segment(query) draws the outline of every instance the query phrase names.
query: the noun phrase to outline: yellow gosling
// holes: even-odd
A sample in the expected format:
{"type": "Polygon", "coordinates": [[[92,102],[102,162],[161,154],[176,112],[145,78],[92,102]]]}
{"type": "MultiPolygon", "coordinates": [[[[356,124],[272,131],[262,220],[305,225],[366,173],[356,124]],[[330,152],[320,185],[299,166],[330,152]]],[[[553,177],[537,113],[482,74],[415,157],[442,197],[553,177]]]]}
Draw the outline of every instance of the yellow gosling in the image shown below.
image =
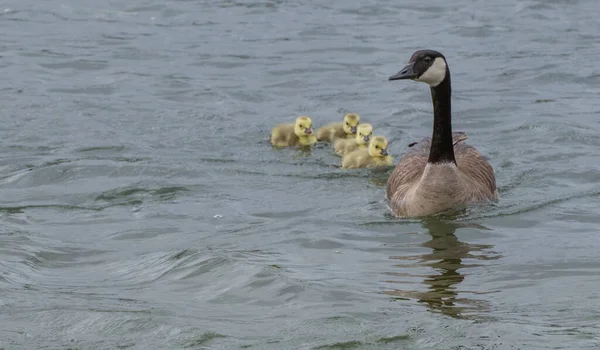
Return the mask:
{"type": "Polygon", "coordinates": [[[389,166],[393,165],[393,158],[389,155],[387,150],[388,146],[388,142],[386,138],[382,136],[376,136],[372,137],[368,148],[364,149],[360,148],[343,156],[342,161],[342,168],[350,169],[353,168],[371,168],[383,166],[389,166]]]}
{"type": "Polygon", "coordinates": [[[342,156],[360,148],[367,148],[369,144],[370,139],[373,133],[373,128],[371,124],[366,123],[358,125],[357,130],[356,136],[352,139],[336,139],[334,143],[334,149],[336,154],[342,156]]]}
{"type": "Polygon", "coordinates": [[[295,124],[280,124],[273,128],[270,137],[270,141],[273,146],[280,147],[310,146],[316,143],[317,139],[313,133],[311,117],[306,116],[301,116],[296,119],[295,124]]]}
{"type": "Polygon", "coordinates": [[[349,113],[344,116],[343,122],[339,122],[333,123],[320,128],[317,131],[317,140],[327,142],[332,142],[336,139],[341,138],[354,138],[358,126],[360,122],[360,116],[355,113],[349,113]]]}

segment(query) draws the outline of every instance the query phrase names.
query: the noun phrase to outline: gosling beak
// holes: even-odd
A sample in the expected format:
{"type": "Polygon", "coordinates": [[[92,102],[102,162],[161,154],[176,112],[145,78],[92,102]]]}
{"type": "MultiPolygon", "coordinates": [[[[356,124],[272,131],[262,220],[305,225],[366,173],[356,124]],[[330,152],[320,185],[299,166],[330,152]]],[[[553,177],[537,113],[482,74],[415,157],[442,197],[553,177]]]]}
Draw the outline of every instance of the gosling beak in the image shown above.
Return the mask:
{"type": "Polygon", "coordinates": [[[388,80],[392,81],[393,80],[412,79],[416,79],[418,77],[417,76],[413,69],[414,65],[414,62],[407,64],[403,69],[394,75],[388,78],[388,80]]]}
{"type": "Polygon", "coordinates": [[[357,131],[357,127],[356,126],[352,126],[350,129],[352,133],[356,133],[357,131]]]}
{"type": "Polygon", "coordinates": [[[381,151],[381,155],[384,156],[388,156],[388,152],[387,149],[382,149],[381,151]]]}
{"type": "Polygon", "coordinates": [[[364,136],[363,140],[366,142],[369,142],[370,138],[370,137],[371,136],[368,135],[364,136]]]}
{"type": "Polygon", "coordinates": [[[312,134],[313,130],[312,132],[312,128],[305,128],[305,134],[312,134]]]}

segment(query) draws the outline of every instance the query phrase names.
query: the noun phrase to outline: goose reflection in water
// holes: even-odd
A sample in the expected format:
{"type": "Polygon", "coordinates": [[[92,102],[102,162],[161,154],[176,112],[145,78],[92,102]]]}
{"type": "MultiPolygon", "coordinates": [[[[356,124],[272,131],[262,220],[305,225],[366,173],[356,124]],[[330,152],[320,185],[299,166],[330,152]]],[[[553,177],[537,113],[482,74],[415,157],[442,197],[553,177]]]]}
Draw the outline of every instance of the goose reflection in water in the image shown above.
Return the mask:
{"type": "MultiPolygon", "coordinates": [[[[479,264],[465,264],[465,260],[494,260],[503,257],[490,251],[493,246],[473,244],[459,241],[455,234],[456,228],[470,227],[488,230],[486,228],[476,224],[448,222],[440,220],[429,220],[423,222],[423,227],[428,230],[431,239],[419,245],[433,250],[429,253],[410,256],[391,256],[390,259],[413,261],[419,261],[418,265],[408,263],[395,265],[396,267],[410,269],[420,268],[424,266],[432,268],[435,273],[422,275],[402,272],[390,272],[386,274],[393,276],[424,279],[422,283],[428,286],[426,291],[414,291],[395,289],[383,292],[398,299],[416,299],[420,302],[427,304],[430,311],[437,312],[456,318],[469,318],[468,314],[484,311],[488,308],[487,301],[479,299],[471,299],[464,297],[458,297],[459,292],[463,295],[468,293],[473,294],[486,294],[491,292],[475,291],[459,291],[458,286],[466,277],[458,271],[466,268],[480,266],[479,264]]],[[[396,284],[406,284],[411,282],[395,280],[389,280],[385,282],[396,284]]]]}

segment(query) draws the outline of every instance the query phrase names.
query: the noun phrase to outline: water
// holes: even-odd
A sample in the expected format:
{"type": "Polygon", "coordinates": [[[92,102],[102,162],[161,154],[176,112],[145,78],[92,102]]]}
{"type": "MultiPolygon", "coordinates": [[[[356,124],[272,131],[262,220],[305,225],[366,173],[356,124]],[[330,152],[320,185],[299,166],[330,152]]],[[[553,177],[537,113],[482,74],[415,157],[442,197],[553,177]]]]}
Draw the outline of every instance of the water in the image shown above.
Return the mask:
{"type": "Polygon", "coordinates": [[[599,29],[596,1],[390,1],[157,1],[7,1],[0,2],[0,99],[0,345],[5,349],[590,349],[600,346],[599,274],[600,137],[600,69],[597,64],[599,29]],[[340,118],[347,111],[356,112],[390,140],[390,152],[398,159],[409,143],[431,134],[431,100],[426,84],[388,81],[418,48],[436,48],[448,57],[453,80],[454,130],[464,131],[495,168],[501,200],[495,205],[472,208],[456,216],[418,220],[393,219],[384,200],[386,172],[342,171],[329,147],[319,146],[308,154],[292,150],[273,150],[266,140],[272,126],[308,113],[317,126],[340,118]]]}

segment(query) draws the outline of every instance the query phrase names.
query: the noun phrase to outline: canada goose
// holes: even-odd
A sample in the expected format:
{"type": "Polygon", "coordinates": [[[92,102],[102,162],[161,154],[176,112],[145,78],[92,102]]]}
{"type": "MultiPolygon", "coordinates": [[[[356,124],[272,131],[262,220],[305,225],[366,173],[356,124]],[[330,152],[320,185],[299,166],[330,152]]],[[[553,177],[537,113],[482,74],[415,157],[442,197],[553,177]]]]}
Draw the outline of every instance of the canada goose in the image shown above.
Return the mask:
{"type": "Polygon", "coordinates": [[[415,81],[428,83],[431,90],[434,119],[432,136],[415,143],[402,157],[387,181],[387,199],[394,214],[398,216],[422,216],[435,214],[465,206],[472,203],[497,200],[498,196],[493,168],[475,148],[462,142],[467,135],[453,134],[451,126],[451,85],[449,68],[445,57],[439,52],[431,50],[419,50],[414,53],[405,67],[399,72],[388,79],[391,80],[411,79],[415,81]]]}
{"type": "Polygon", "coordinates": [[[342,161],[342,168],[350,169],[351,168],[370,168],[384,166],[389,166],[393,165],[393,158],[387,154],[388,142],[384,136],[375,136],[371,138],[368,148],[360,148],[343,156],[342,161]]]}
{"type": "Polygon", "coordinates": [[[273,128],[270,137],[271,145],[278,147],[309,146],[315,144],[317,140],[313,133],[312,126],[312,121],[310,117],[306,116],[301,116],[296,119],[295,124],[280,124],[273,128]]]}
{"type": "Polygon", "coordinates": [[[356,135],[353,139],[336,139],[334,145],[334,149],[336,154],[342,156],[355,150],[360,148],[364,148],[368,147],[370,139],[372,135],[373,129],[371,124],[366,123],[358,125],[356,135]]]}
{"type": "Polygon", "coordinates": [[[360,121],[360,116],[355,113],[347,113],[344,117],[342,122],[331,123],[331,124],[322,127],[317,130],[317,138],[319,141],[332,142],[336,139],[341,138],[353,138],[356,133],[357,127],[360,121]]]}

